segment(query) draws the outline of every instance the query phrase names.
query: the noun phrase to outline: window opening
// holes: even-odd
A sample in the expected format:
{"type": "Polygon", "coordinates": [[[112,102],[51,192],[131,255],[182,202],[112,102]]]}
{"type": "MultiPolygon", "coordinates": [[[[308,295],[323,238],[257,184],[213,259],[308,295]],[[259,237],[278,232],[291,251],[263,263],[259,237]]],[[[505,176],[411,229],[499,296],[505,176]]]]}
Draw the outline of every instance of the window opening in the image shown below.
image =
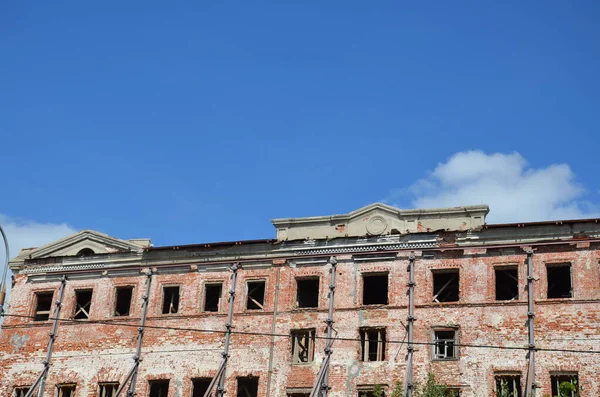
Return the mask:
{"type": "Polygon", "coordinates": [[[572,397],[577,397],[579,389],[578,382],[578,374],[556,374],[551,376],[551,380],[552,396],[559,396],[566,395],[572,397]],[[560,394],[561,390],[563,394],[560,394]]]}
{"type": "Polygon", "coordinates": [[[247,283],[247,291],[248,289],[247,298],[247,310],[262,310],[264,305],[265,285],[265,281],[255,281],[247,283]]]}
{"type": "Polygon", "coordinates": [[[460,397],[460,389],[458,388],[447,388],[444,394],[444,397],[460,397]]]}
{"type": "Polygon", "coordinates": [[[99,397],[112,397],[116,396],[116,392],[118,389],[119,384],[117,383],[100,383],[99,386],[99,397]]]}
{"type": "Polygon", "coordinates": [[[459,300],[459,270],[453,270],[451,271],[439,271],[433,272],[434,295],[433,297],[433,301],[438,302],[455,302],[459,300]]]}
{"type": "Polygon", "coordinates": [[[297,308],[305,308],[318,307],[319,295],[319,278],[307,278],[303,279],[296,279],[297,287],[297,308]]]}
{"type": "Polygon", "coordinates": [[[218,312],[219,310],[222,293],[222,283],[213,283],[205,285],[205,294],[204,311],[211,312],[218,312]]]}
{"type": "Polygon", "coordinates": [[[434,333],[434,359],[453,359],[457,357],[456,340],[456,331],[452,330],[435,330],[434,333]]]}
{"type": "Polygon", "coordinates": [[[521,375],[495,375],[496,390],[496,394],[498,395],[514,397],[522,397],[521,379],[521,375]]]}
{"type": "Polygon", "coordinates": [[[180,296],[180,291],[179,286],[172,286],[168,287],[163,287],[163,304],[162,313],[167,314],[178,313],[179,302],[180,296]]]}
{"type": "Polygon", "coordinates": [[[310,392],[288,392],[287,395],[287,397],[310,397],[310,392]]]}
{"type": "Polygon", "coordinates": [[[314,351],[315,329],[310,329],[308,330],[296,330],[291,332],[292,338],[292,363],[296,364],[312,362],[314,358],[314,351]]]}
{"type": "Polygon", "coordinates": [[[505,268],[499,267],[495,269],[495,288],[496,300],[513,300],[518,299],[519,295],[518,280],[518,272],[517,268],[505,268]]]}
{"type": "Polygon", "coordinates": [[[258,397],[258,383],[259,377],[238,377],[237,380],[237,397],[258,397]]]}
{"type": "Polygon", "coordinates": [[[36,308],[35,312],[34,321],[45,321],[49,319],[51,311],[53,295],[53,292],[41,292],[36,294],[36,308]]]}
{"type": "Polygon", "coordinates": [[[133,287],[127,286],[129,287],[118,287],[116,290],[115,316],[129,316],[130,314],[131,303],[132,297],[133,287]]]}
{"type": "Polygon", "coordinates": [[[364,328],[360,330],[361,348],[361,361],[383,361],[385,358],[386,332],[384,328],[364,328]]]}
{"type": "Polygon", "coordinates": [[[363,305],[380,304],[388,305],[388,273],[384,274],[367,274],[363,275],[363,305]]]}
{"type": "Polygon", "coordinates": [[[14,389],[15,393],[14,392],[15,397],[25,397],[30,388],[28,387],[17,387],[14,389]]]}
{"type": "Polygon", "coordinates": [[[72,384],[67,384],[69,385],[57,385],[57,388],[58,392],[57,397],[75,397],[75,393],[76,385],[72,384]]]}
{"type": "Polygon", "coordinates": [[[572,298],[571,267],[569,263],[565,263],[563,264],[557,264],[547,265],[548,298],[572,298]]]}
{"type": "Polygon", "coordinates": [[[359,386],[362,390],[358,390],[358,396],[361,397],[380,397],[378,396],[385,397],[386,395],[384,389],[383,391],[383,386],[379,385],[375,386],[372,386],[368,388],[365,386],[359,386]],[[379,388],[379,391],[376,391],[376,388],[379,388]]]}
{"type": "Polygon", "coordinates": [[[192,379],[193,390],[192,397],[204,397],[205,394],[212,380],[211,378],[195,378],[197,379],[192,379]]]}
{"type": "Polygon", "coordinates": [[[82,248],[77,254],[77,256],[84,257],[95,255],[95,253],[92,249],[88,248],[82,248]]]}
{"type": "Polygon", "coordinates": [[[150,392],[149,397],[168,397],[169,380],[156,380],[154,381],[149,381],[150,388],[150,392]]]}
{"type": "Polygon", "coordinates": [[[92,296],[92,290],[81,290],[79,291],[75,291],[76,297],[76,303],[74,319],[89,319],[92,296]]]}

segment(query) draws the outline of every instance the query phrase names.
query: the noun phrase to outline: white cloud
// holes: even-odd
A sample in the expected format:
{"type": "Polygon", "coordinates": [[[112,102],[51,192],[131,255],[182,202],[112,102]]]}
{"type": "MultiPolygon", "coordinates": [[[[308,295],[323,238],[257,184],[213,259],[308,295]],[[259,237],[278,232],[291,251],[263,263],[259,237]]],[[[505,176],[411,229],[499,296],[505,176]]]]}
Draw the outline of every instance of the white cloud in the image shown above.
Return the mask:
{"type": "Polygon", "coordinates": [[[487,223],[501,223],[508,222],[582,218],[599,216],[598,207],[584,200],[585,189],[576,182],[574,173],[567,164],[554,164],[538,169],[528,167],[525,158],[518,153],[505,154],[501,153],[487,154],[481,151],[467,151],[454,154],[446,162],[438,164],[428,177],[419,180],[406,190],[413,197],[412,204],[415,208],[423,208],[486,204],[490,205],[490,213],[487,219],[487,223]]]}
{"type": "MultiPolygon", "coordinates": [[[[75,232],[75,229],[65,223],[59,224],[49,224],[39,223],[28,220],[22,220],[10,217],[0,214],[0,223],[6,234],[9,242],[10,256],[15,257],[23,248],[38,247],[59,239],[75,232]]],[[[5,261],[4,243],[0,242],[0,269],[3,269],[5,261]]],[[[9,289],[11,284],[10,279],[12,273],[8,269],[7,278],[7,289],[9,289]]],[[[2,274],[0,270],[0,279],[2,274]]]]}

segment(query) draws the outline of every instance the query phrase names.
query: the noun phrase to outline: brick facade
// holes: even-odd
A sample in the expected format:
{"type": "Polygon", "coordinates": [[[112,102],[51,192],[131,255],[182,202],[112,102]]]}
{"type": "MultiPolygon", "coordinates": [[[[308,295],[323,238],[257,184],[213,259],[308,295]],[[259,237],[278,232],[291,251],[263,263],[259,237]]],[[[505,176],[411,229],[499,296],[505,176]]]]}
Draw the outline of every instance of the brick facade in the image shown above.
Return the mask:
{"type": "Polygon", "coordinates": [[[42,370],[52,321],[34,321],[36,293],[53,290],[55,300],[59,286],[58,275],[67,274],[61,318],[72,319],[75,312],[75,290],[93,290],[88,320],[60,322],[45,395],[56,396],[56,384],[76,383],[76,396],[97,397],[99,382],[122,382],[132,365],[146,277],[140,270],[153,269],[146,328],[136,391],[138,396],[149,396],[149,380],[169,379],[169,397],[192,397],[192,378],[214,377],[221,359],[227,311],[227,291],[231,288],[229,264],[239,262],[231,346],[226,385],[227,395],[236,396],[237,377],[258,377],[258,396],[284,396],[292,390],[310,390],[323,357],[330,274],[329,255],[335,255],[338,261],[334,316],[335,340],[330,371],[331,396],[358,396],[358,390],[382,383],[390,389],[395,381],[403,381],[405,371],[408,264],[408,254],[415,253],[415,340],[418,344],[414,359],[415,376],[421,383],[431,371],[439,382],[461,389],[461,396],[494,397],[496,374],[519,374],[524,386],[527,367],[526,351],[475,346],[471,345],[527,348],[527,276],[525,247],[533,247],[536,345],[542,350],[536,353],[537,397],[551,394],[551,375],[559,373],[577,374],[581,396],[600,396],[600,354],[543,351],[543,349],[590,350],[600,351],[600,244],[595,239],[596,225],[590,224],[584,244],[561,229],[562,239],[548,242],[540,238],[539,228],[554,234],[555,225],[508,226],[468,232],[470,238],[478,234],[483,244],[464,243],[465,231],[456,232],[455,241],[447,244],[447,237],[432,232],[425,237],[436,243],[423,247],[424,235],[416,233],[382,239],[375,236],[329,242],[295,242],[263,241],[177,247],[146,248],[142,253],[114,252],[81,258],[72,268],[60,267],[56,255],[27,260],[17,272],[0,338],[0,396],[11,396],[15,387],[30,385],[42,370]],[[292,365],[291,330],[316,329],[314,361],[292,365]],[[361,362],[361,328],[385,328],[384,360],[361,362]],[[572,297],[548,299],[548,270],[558,263],[571,266],[572,297]],[[434,302],[434,273],[451,270],[459,273],[459,300],[455,302],[434,302]],[[364,274],[388,274],[387,304],[363,305],[364,274]],[[518,277],[518,299],[496,301],[495,268],[516,268],[518,277]],[[318,308],[297,308],[296,278],[319,277],[318,308]],[[454,330],[459,346],[453,359],[434,359],[432,342],[435,330],[454,330]],[[266,281],[263,309],[247,310],[247,281],[266,281]],[[223,282],[219,312],[203,312],[205,284],[223,282]],[[116,287],[133,286],[130,315],[114,317],[116,287]],[[164,286],[180,286],[179,312],[162,315],[164,286]]]}

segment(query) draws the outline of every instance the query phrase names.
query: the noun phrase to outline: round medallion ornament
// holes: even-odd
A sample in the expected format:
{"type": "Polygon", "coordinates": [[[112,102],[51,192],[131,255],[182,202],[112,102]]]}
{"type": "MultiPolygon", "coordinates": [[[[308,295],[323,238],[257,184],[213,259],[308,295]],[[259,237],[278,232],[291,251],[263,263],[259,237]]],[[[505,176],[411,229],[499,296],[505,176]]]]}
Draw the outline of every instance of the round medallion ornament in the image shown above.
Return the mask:
{"type": "Polygon", "coordinates": [[[370,218],[367,223],[367,231],[372,235],[379,235],[385,232],[388,226],[386,221],[384,217],[378,215],[370,218]]]}

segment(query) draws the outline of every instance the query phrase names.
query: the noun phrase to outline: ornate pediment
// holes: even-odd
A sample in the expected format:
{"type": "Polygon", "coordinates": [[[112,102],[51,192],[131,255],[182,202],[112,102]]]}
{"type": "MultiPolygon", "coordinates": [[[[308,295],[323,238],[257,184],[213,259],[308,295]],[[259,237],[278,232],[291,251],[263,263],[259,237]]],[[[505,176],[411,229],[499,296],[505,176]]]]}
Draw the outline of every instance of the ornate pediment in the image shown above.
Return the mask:
{"type": "Polygon", "coordinates": [[[10,268],[20,268],[25,260],[35,259],[86,256],[91,256],[107,254],[132,252],[141,253],[145,247],[150,246],[150,240],[146,239],[128,240],[124,240],[113,237],[106,234],[91,230],[83,230],[59,240],[37,248],[23,249],[18,256],[10,261],[10,268]]]}
{"type": "Polygon", "coordinates": [[[485,217],[490,210],[487,205],[428,209],[420,209],[404,210],[381,203],[374,203],[346,214],[314,217],[277,219],[271,221],[277,229],[277,240],[322,239],[329,239],[343,237],[376,236],[381,235],[444,231],[465,231],[480,227],[485,223],[485,217]]]}

